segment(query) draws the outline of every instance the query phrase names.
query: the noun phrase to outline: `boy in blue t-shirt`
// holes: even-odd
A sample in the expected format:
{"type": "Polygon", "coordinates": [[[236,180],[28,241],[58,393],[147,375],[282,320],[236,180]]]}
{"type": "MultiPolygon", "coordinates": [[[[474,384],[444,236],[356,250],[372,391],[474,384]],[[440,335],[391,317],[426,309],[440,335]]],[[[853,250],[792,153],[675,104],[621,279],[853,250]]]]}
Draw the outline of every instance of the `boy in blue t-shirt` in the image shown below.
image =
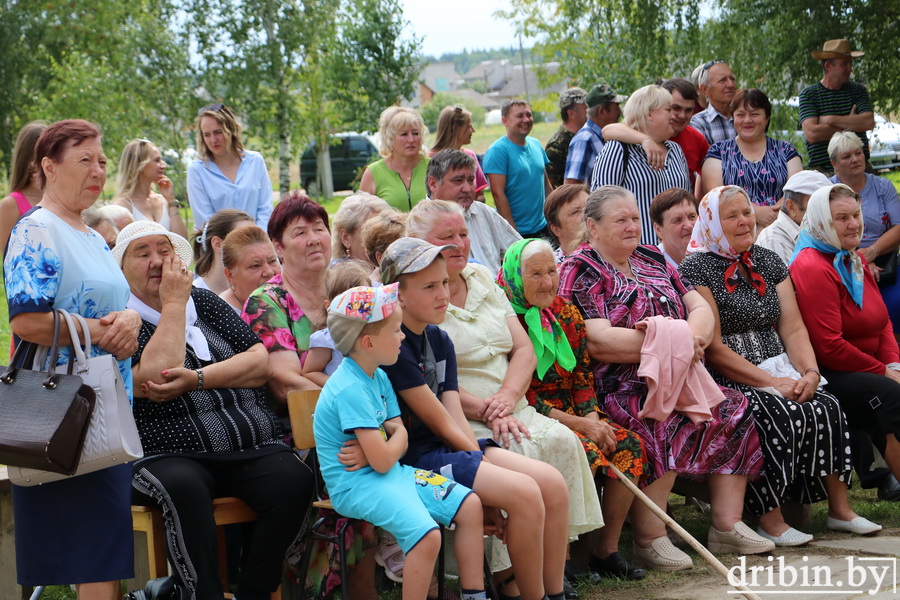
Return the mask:
{"type": "Polygon", "coordinates": [[[402,311],[398,303],[397,284],[377,288],[356,286],[337,296],[328,309],[327,323],[336,349],[347,356],[323,388],[314,414],[314,432],[323,476],[336,511],[347,517],[365,520],[385,529],[395,536],[406,555],[402,600],[421,600],[426,597],[441,541],[435,519],[446,526],[456,525],[456,551],[464,600],[485,600],[481,566],[483,559],[483,516],[480,499],[463,485],[431,472],[402,465],[398,461],[407,449],[408,435],[399,418],[400,412],[396,397],[386,375],[378,367],[396,362],[404,335],[401,330],[402,311]]]}
{"type": "Polygon", "coordinates": [[[457,246],[435,246],[424,240],[406,237],[396,241],[387,248],[380,263],[381,279],[386,284],[398,284],[404,337],[398,361],[384,368],[402,405],[402,418],[409,431],[409,448],[402,462],[439,473],[475,490],[485,507],[484,513],[494,522],[499,508],[509,515],[502,528],[514,575],[501,582],[502,592],[508,596],[514,579],[523,600],[538,600],[546,596],[551,600],[564,600],[563,579],[568,527],[568,496],[565,480],[553,466],[503,449],[491,439],[476,439],[461,405],[458,388],[455,349],[447,333],[435,325],[444,321],[450,298],[446,263],[440,252],[457,246]]]}

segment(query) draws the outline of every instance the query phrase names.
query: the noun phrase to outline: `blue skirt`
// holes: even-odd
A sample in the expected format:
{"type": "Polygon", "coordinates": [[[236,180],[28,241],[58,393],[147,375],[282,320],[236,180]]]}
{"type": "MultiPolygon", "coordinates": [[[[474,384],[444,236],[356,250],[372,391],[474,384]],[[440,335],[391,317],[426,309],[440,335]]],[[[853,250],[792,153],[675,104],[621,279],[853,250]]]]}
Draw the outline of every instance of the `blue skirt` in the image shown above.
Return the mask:
{"type": "Polygon", "coordinates": [[[50,484],[29,487],[13,486],[17,578],[19,585],[64,585],[129,579],[134,576],[133,537],[131,511],[131,492],[132,466],[126,464],[50,484]]]}

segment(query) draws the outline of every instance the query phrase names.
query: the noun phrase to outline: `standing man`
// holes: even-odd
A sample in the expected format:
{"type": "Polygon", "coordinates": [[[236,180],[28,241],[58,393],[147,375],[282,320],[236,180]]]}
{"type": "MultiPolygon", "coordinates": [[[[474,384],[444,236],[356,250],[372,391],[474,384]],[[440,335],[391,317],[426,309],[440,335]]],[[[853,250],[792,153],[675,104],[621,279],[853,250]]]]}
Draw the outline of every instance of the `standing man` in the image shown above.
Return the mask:
{"type": "Polygon", "coordinates": [[[862,142],[867,164],[867,172],[873,172],[869,163],[869,149],[866,131],[874,127],[874,114],[872,105],[865,87],[861,84],[850,81],[853,59],[865,55],[860,51],[852,51],[850,44],[846,39],[825,41],[822,51],[813,51],[810,56],[821,62],[824,73],[822,80],[804,89],[799,96],[799,121],[805,135],[810,167],[832,177],[833,171],[827,151],[828,144],[834,133],[847,130],[855,132],[862,142]]]}
{"type": "Polygon", "coordinates": [[[528,136],[535,124],[529,103],[520,99],[509,99],[501,107],[502,121],[506,129],[506,134],[491,145],[484,157],[483,170],[487,174],[497,211],[524,237],[540,237],[546,234],[547,224],[543,214],[543,206],[546,196],[552,189],[544,169],[549,161],[538,139],[528,136]]]}
{"type": "Polygon", "coordinates": [[[470,242],[470,261],[485,265],[494,273],[499,272],[506,249],[521,238],[514,228],[493,208],[483,202],[476,202],[475,179],[476,159],[460,150],[445,149],[434,155],[429,162],[426,178],[426,185],[430,199],[444,200],[457,203],[464,210],[464,218],[470,242]]]}
{"type": "Polygon", "coordinates": [[[593,87],[586,97],[587,113],[587,120],[584,125],[575,135],[570,143],[566,166],[564,183],[589,183],[594,161],[602,148],[604,141],[602,134],[602,128],[609,124],[618,122],[621,115],[620,104],[626,102],[628,97],[615,94],[611,87],[605,84],[600,84],[593,87]]]}
{"type": "Polygon", "coordinates": [[[551,184],[555,188],[563,184],[564,176],[570,143],[575,134],[580,130],[587,120],[586,92],[582,88],[574,87],[561,92],[559,99],[559,105],[562,124],[550,139],[545,147],[546,153],[550,161],[546,168],[547,174],[551,184]]]}
{"type": "Polygon", "coordinates": [[[708,105],[706,109],[694,115],[691,121],[691,125],[702,133],[710,145],[736,136],[730,104],[736,92],[736,79],[732,70],[728,64],[721,60],[711,60],[703,65],[698,79],[701,93],[708,99],[708,105]]]}

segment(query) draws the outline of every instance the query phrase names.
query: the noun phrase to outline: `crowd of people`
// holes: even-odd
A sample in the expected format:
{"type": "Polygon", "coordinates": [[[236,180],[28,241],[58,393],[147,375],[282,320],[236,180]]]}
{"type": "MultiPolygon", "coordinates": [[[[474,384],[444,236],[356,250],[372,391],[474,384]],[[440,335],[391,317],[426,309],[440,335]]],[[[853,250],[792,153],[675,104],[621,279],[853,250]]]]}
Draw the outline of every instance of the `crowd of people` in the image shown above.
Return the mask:
{"type": "MultiPolygon", "coordinates": [[[[243,145],[238,119],[223,103],[200,108],[195,121],[198,157],[188,168],[189,229],[158,146],[143,138],[128,143],[119,161],[114,202],[95,207],[107,179],[100,127],[82,119],[28,124],[17,136],[9,196],[0,201],[0,231],[10,323],[16,342],[51,343],[54,307],[85,316],[95,352],[117,357],[145,453],[137,462],[41,486],[13,488],[19,584],[76,584],[81,599],[113,600],[132,573],[131,503],[162,507],[172,571],[192,599],[222,598],[212,500],[237,495],[258,513],[242,536],[236,593],[241,600],[267,598],[281,583],[285,556],[296,554],[318,475],[292,448],[286,402],[291,390],[321,390],[314,426],[322,475],[336,511],[354,522],[346,546],[352,599],[376,600],[375,563],[403,586],[403,600],[434,597],[433,569],[442,542],[436,525],[453,526],[461,600],[485,599],[484,553],[501,600],[575,600],[574,583],[608,578],[643,579],[649,569],[677,572],[694,564],[647,505],[619,480],[626,477],[663,511],[677,477],[709,486],[708,548],[715,553],[754,554],[809,543],[814,537],[784,520],[783,503],[828,501],[828,529],[871,535],[882,528],[854,511],[847,494],[853,470],[885,500],[900,500],[900,351],[891,321],[900,314],[897,256],[900,239],[900,199],[891,183],[870,171],[866,133],[873,111],[864,87],[849,80],[855,53],[846,40],[832,40],[811,55],[823,65],[823,79],[801,93],[799,116],[807,141],[809,170],[792,144],[768,137],[772,103],[760,89],[739,89],[728,63],[711,59],[689,76],[652,83],[624,97],[603,83],[559,94],[561,125],[544,147],[531,135],[535,116],[526,100],[507,100],[501,111],[505,131],[480,161],[471,150],[472,114],[452,105],[440,113],[434,148],[423,145],[427,130],[417,111],[395,105],[382,112],[380,158],[364,169],[359,192],[343,200],[335,215],[297,190],[274,204],[264,159],[243,145]],[[619,551],[627,518],[632,547],[619,551]]],[[[329,550],[317,547],[304,585],[325,596],[339,585],[329,550]]]]}

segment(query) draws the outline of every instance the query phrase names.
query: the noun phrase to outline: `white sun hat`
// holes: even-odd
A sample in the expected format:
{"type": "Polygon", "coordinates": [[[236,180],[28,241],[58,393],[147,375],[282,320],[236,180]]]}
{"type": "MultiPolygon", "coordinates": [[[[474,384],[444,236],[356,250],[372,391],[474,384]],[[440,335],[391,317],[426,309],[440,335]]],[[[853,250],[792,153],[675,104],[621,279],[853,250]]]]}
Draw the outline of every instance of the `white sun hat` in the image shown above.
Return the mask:
{"type": "Polygon", "coordinates": [[[193,257],[193,251],[188,241],[181,236],[169,231],[159,223],[145,220],[138,220],[124,227],[119,233],[116,240],[116,244],[112,251],[113,257],[121,268],[125,254],[130,243],[141,238],[154,235],[163,235],[169,238],[174,250],[185,266],[190,267],[193,257]]]}

